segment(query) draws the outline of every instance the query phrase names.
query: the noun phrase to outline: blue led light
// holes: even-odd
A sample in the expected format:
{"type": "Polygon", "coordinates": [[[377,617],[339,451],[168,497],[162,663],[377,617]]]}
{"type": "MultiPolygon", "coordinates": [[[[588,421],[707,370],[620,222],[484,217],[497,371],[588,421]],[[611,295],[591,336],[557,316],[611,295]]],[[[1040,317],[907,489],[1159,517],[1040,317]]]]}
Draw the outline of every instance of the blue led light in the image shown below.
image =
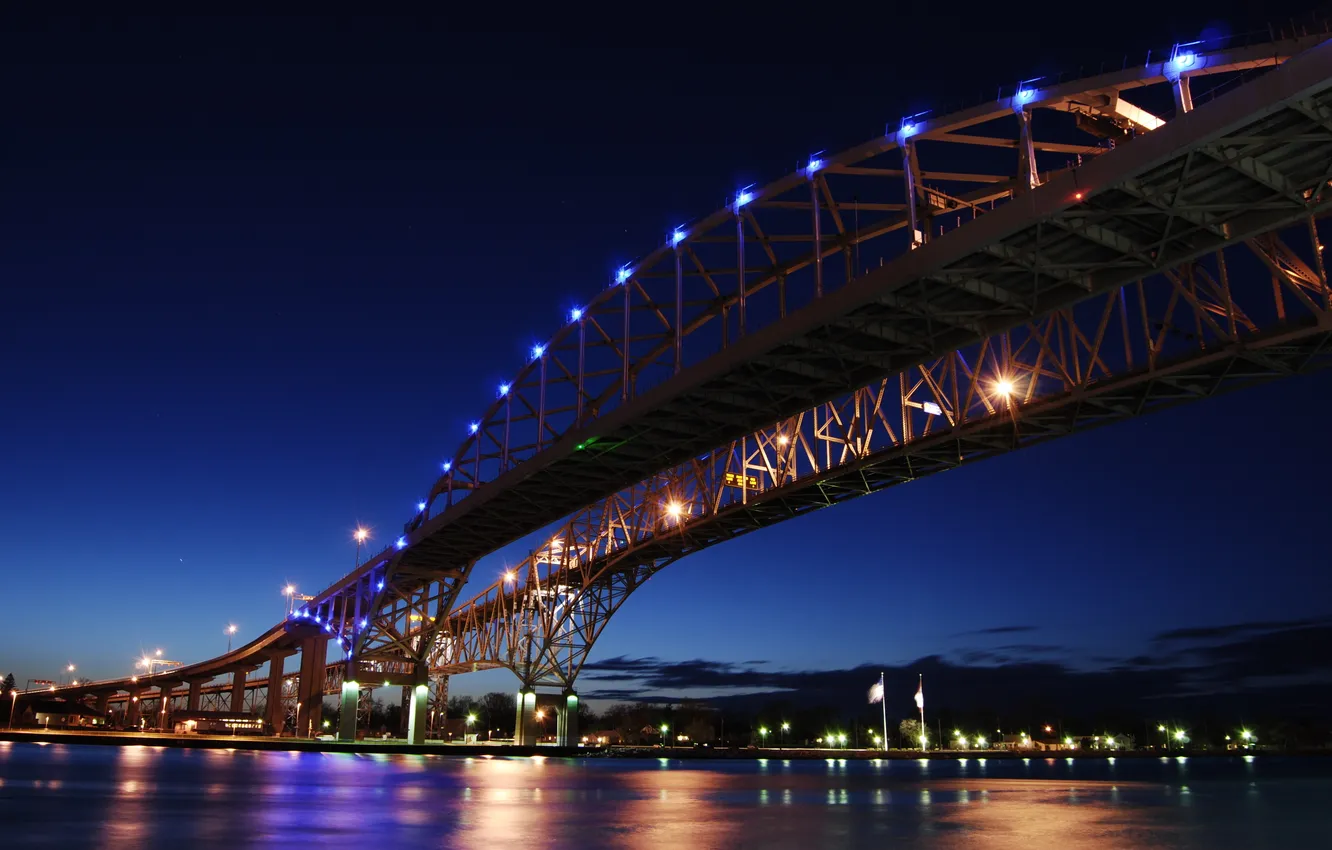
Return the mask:
{"type": "Polygon", "coordinates": [[[299,612],[299,617],[305,618],[309,616],[309,614],[307,610],[303,609],[299,612]]]}
{"type": "Polygon", "coordinates": [[[630,277],[633,271],[626,265],[619,269],[616,274],[616,284],[624,284],[630,277]]]}
{"type": "Polygon", "coordinates": [[[450,472],[452,464],[451,460],[443,462],[442,466],[443,472],[450,472]]]}
{"type": "Polygon", "coordinates": [[[361,621],[360,625],[363,629],[367,627],[368,625],[368,620],[364,618],[361,621]]]}
{"type": "Polygon", "coordinates": [[[379,590],[383,590],[384,584],[383,580],[380,580],[377,585],[377,589],[379,590]]]}
{"type": "Polygon", "coordinates": [[[327,632],[331,632],[332,631],[331,626],[331,624],[325,624],[323,629],[327,632]]]}
{"type": "Polygon", "coordinates": [[[570,312],[570,321],[574,322],[578,321],[582,318],[583,314],[583,310],[580,308],[573,308],[570,312]]]}
{"type": "Polygon", "coordinates": [[[755,194],[747,189],[742,191],[736,196],[735,205],[738,208],[742,207],[753,201],[755,194]]]}
{"type": "Polygon", "coordinates": [[[1034,96],[1035,92],[1030,89],[1020,89],[1017,95],[1019,102],[1025,103],[1031,100],[1034,96]]]}
{"type": "Polygon", "coordinates": [[[905,138],[915,135],[918,131],[918,125],[909,120],[904,120],[900,128],[900,135],[905,138]]]}
{"type": "Polygon", "coordinates": [[[1186,68],[1191,66],[1195,63],[1196,55],[1194,52],[1185,50],[1177,53],[1174,58],[1173,63],[1176,68],[1186,68]]]}
{"type": "Polygon", "coordinates": [[[807,175],[812,175],[823,168],[825,164],[821,158],[817,157],[812,157],[809,161],[805,169],[807,175]]]}
{"type": "Polygon", "coordinates": [[[676,228],[671,235],[671,244],[674,246],[680,244],[686,237],[686,231],[681,228],[676,228]]]}
{"type": "Polygon", "coordinates": [[[317,623],[321,622],[321,618],[320,615],[316,614],[314,618],[316,622],[317,623]]]}
{"type": "Polygon", "coordinates": [[[506,383],[501,383],[499,386],[499,396],[506,396],[509,392],[510,388],[510,384],[506,383]]]}
{"type": "Polygon", "coordinates": [[[545,345],[538,344],[533,346],[532,351],[531,349],[533,359],[539,359],[545,354],[545,345]]]}
{"type": "Polygon", "coordinates": [[[479,428],[479,423],[475,422],[471,422],[469,426],[469,434],[476,434],[479,428]]]}
{"type": "Polygon", "coordinates": [[[406,547],[407,543],[405,537],[399,537],[395,544],[397,549],[401,550],[406,547]]]}
{"type": "Polygon", "coordinates": [[[417,508],[418,512],[423,512],[426,508],[426,502],[420,500],[417,504],[417,508]]]}

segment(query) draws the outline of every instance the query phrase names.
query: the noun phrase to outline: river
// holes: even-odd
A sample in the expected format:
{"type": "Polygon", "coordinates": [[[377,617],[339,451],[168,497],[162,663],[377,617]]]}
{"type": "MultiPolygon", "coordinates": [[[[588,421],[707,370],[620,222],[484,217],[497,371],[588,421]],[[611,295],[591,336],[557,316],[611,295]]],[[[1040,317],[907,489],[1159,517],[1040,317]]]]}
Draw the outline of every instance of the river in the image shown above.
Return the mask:
{"type": "Polygon", "coordinates": [[[695,848],[1056,848],[1078,850],[1109,848],[1324,848],[1332,824],[1332,760],[1270,757],[1127,759],[1078,759],[886,761],[790,761],[778,759],[718,761],[472,757],[265,752],[0,742],[0,844],[6,847],[189,848],[320,845],[371,848],[695,848]]]}

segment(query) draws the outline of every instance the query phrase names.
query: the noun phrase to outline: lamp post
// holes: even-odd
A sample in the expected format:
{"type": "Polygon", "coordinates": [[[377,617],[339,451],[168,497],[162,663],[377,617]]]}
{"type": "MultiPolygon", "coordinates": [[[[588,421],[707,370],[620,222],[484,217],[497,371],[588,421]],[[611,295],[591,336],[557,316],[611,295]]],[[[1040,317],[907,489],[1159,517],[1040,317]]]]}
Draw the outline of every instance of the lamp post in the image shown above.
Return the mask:
{"type": "Polygon", "coordinates": [[[466,718],[466,728],[469,733],[477,719],[475,713],[469,713],[466,718]]]}
{"type": "Polygon", "coordinates": [[[666,735],[669,728],[668,724],[663,723],[660,728],[662,736],[662,745],[663,749],[667,747],[666,735]]]}
{"type": "Polygon", "coordinates": [[[66,672],[70,674],[70,678],[72,679],[72,675],[76,669],[76,666],[72,663],[67,664],[66,672]]]}
{"type": "Polygon", "coordinates": [[[370,535],[368,530],[363,527],[358,527],[354,532],[353,537],[356,542],[356,552],[354,564],[354,569],[360,565],[360,553],[362,545],[369,539],[370,535]]]}
{"type": "Polygon", "coordinates": [[[1169,750],[1170,746],[1170,740],[1166,728],[1163,724],[1158,724],[1158,731],[1162,733],[1164,737],[1166,749],[1169,750]]]}
{"type": "Polygon", "coordinates": [[[239,628],[234,624],[230,624],[224,631],[228,638],[227,645],[227,652],[230,653],[232,648],[232,638],[239,628]]]}
{"type": "Polygon", "coordinates": [[[11,691],[11,714],[9,720],[9,728],[12,732],[16,711],[16,705],[19,694],[17,687],[11,691]]]}
{"type": "Polygon", "coordinates": [[[760,727],[758,731],[759,731],[761,742],[762,747],[766,748],[766,737],[769,731],[766,727],[760,727]]]}
{"type": "Polygon", "coordinates": [[[779,745],[779,749],[784,749],[784,735],[790,728],[790,722],[782,722],[780,728],[779,745]]]}

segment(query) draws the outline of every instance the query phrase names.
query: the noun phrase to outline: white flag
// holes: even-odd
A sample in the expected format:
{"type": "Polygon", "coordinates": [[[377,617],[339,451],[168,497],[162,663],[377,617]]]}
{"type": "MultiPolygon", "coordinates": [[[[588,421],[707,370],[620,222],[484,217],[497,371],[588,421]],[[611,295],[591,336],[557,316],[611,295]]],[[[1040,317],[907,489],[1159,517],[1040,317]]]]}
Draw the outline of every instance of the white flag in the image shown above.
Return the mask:
{"type": "Polygon", "coordinates": [[[922,680],[915,695],[914,699],[918,709],[923,711],[924,698],[923,695],[923,680],[922,680]]]}
{"type": "Polygon", "coordinates": [[[884,685],[881,679],[880,681],[873,684],[869,690],[868,695],[869,703],[875,703],[882,702],[884,698],[884,685]]]}

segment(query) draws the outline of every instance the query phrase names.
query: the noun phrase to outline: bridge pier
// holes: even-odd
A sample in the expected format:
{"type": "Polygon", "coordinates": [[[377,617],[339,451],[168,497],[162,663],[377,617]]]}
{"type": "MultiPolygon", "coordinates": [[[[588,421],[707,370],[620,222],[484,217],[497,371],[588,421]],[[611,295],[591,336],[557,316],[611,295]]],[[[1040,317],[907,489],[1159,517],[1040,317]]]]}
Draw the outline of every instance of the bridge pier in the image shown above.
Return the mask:
{"type": "Polygon", "coordinates": [[[189,687],[189,693],[187,703],[187,710],[193,712],[199,711],[201,702],[202,692],[202,688],[207,680],[193,679],[188,681],[189,687]]]}
{"type": "Polygon", "coordinates": [[[105,719],[109,708],[110,693],[101,693],[96,696],[95,709],[105,719]]]}
{"type": "Polygon", "coordinates": [[[160,704],[155,721],[157,724],[157,728],[164,732],[169,731],[169,724],[171,700],[171,692],[178,682],[164,682],[159,685],[159,694],[160,704]]]}
{"type": "Polygon", "coordinates": [[[302,641],[298,692],[299,709],[295,728],[297,736],[314,736],[322,732],[324,678],[327,661],[328,636],[316,635],[302,641]]]}
{"type": "Polygon", "coordinates": [[[576,693],[571,689],[564,692],[564,704],[560,709],[558,715],[557,745],[563,747],[576,747],[579,742],[579,726],[578,721],[579,699],[576,693]]]}
{"type": "Polygon", "coordinates": [[[423,661],[415,664],[414,677],[415,684],[411,689],[407,725],[407,742],[411,745],[419,746],[425,743],[428,724],[428,717],[430,690],[428,680],[428,667],[423,661]]]}
{"type": "Polygon", "coordinates": [[[536,693],[534,688],[525,686],[517,692],[514,740],[514,744],[520,746],[535,746],[537,739],[536,706],[536,693]]]}
{"type": "Polygon", "coordinates": [[[285,729],[285,712],[282,696],[282,687],[285,655],[280,654],[270,655],[268,676],[266,690],[266,720],[273,735],[280,736],[285,729]]]}
{"type": "Polygon", "coordinates": [[[244,701],[247,672],[244,668],[233,672],[232,686],[230,696],[229,710],[233,713],[242,713],[244,710],[244,701]]]}
{"type": "Polygon", "coordinates": [[[136,688],[128,691],[129,696],[126,704],[125,717],[125,727],[138,728],[140,724],[141,705],[140,700],[141,691],[136,688]]]}
{"type": "Polygon", "coordinates": [[[340,711],[338,733],[338,741],[351,742],[356,740],[357,719],[360,685],[356,680],[358,664],[354,658],[349,658],[345,661],[340,697],[340,711]]]}

